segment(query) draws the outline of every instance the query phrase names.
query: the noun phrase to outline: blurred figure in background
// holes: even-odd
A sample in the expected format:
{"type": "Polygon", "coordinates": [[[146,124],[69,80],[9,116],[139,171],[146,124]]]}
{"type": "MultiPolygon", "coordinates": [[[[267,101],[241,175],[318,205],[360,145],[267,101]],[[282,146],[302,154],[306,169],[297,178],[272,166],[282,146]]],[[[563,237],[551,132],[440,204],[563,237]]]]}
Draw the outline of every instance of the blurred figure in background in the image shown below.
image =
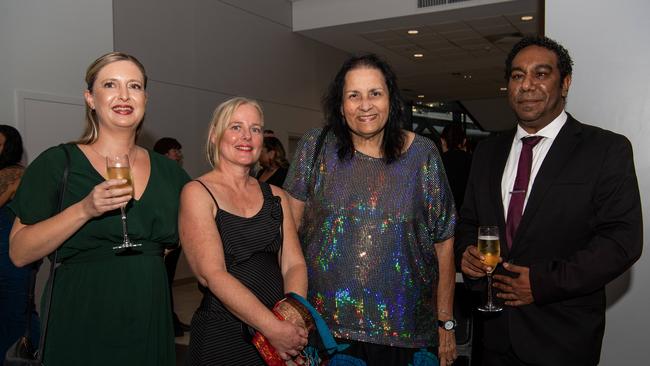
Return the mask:
{"type": "MultiPolygon", "coordinates": [[[[164,258],[168,279],[170,294],[170,302],[174,326],[174,333],[175,337],[182,337],[185,331],[189,331],[190,327],[189,325],[181,322],[174,310],[174,306],[172,286],[174,279],[178,262],[182,249],[180,245],[168,251],[164,258]]],[[[169,137],[163,137],[156,142],[153,147],[154,151],[170,159],[175,161],[182,166],[183,157],[182,150],[182,145],[175,138],[169,137]]]]}
{"type": "Polygon", "coordinates": [[[6,205],[13,198],[23,174],[24,168],[20,163],[23,153],[23,146],[21,136],[15,128],[7,125],[0,125],[0,355],[4,356],[8,348],[24,333],[26,325],[26,308],[32,307],[32,314],[30,339],[33,345],[37,347],[39,336],[39,320],[33,304],[28,303],[30,279],[31,270],[39,271],[40,261],[31,266],[17,267],[9,260],[9,236],[15,216],[6,205]]]}
{"type": "Polygon", "coordinates": [[[280,140],[275,137],[264,137],[263,148],[259,158],[259,164],[261,165],[262,169],[258,171],[256,176],[260,181],[280,187],[282,187],[288,171],[289,163],[286,158],[286,152],[280,140]]]}
{"type": "Polygon", "coordinates": [[[163,137],[156,142],[153,148],[155,152],[164,155],[170,159],[175,161],[182,166],[183,157],[181,144],[174,138],[170,137],[163,137]]]}
{"type": "Polygon", "coordinates": [[[460,212],[463,200],[471,166],[472,156],[467,150],[467,139],[464,131],[462,127],[459,123],[449,123],[443,130],[441,136],[442,158],[449,184],[452,191],[457,212],[460,212]]]}

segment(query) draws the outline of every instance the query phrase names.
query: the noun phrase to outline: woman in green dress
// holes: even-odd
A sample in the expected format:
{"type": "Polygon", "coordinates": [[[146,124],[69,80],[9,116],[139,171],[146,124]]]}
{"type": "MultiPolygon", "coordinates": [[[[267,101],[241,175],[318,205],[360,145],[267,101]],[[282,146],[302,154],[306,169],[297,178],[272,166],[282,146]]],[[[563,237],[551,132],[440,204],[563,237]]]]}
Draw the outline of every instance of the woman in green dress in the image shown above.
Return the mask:
{"type": "Polygon", "coordinates": [[[87,128],[79,142],[52,148],[42,153],[27,169],[15,197],[10,206],[17,216],[10,238],[10,257],[18,267],[43,257],[58,249],[60,265],[56,272],[43,362],[48,366],[101,365],[175,365],[172,319],[169,309],[169,294],[163,258],[163,250],[178,243],[177,217],[180,189],[190,178],[175,162],[136,145],[135,141],[144,116],[147,95],[145,91],[147,79],[144,68],[138,60],[127,54],[113,52],[100,57],[88,69],[86,77],[87,87],[85,91],[87,128]],[[133,186],[125,186],[127,179],[107,179],[106,156],[120,154],[129,156],[133,186]],[[142,244],[127,254],[112,249],[123,241],[120,208],[125,206],[128,218],[128,234],[132,242],[142,244]],[[68,182],[62,211],[57,213],[58,190],[66,163],[65,148],[70,156],[68,182]]]}

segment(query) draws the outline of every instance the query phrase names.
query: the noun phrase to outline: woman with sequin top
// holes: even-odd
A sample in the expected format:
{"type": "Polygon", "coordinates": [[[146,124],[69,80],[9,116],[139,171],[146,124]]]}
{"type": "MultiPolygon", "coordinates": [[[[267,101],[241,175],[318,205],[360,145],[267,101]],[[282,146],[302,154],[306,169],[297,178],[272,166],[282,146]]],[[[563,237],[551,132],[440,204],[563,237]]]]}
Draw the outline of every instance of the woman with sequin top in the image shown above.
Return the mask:
{"type": "Polygon", "coordinates": [[[389,65],[373,54],[348,59],[340,69],[323,100],[326,128],[309,131],[300,142],[284,186],[288,193],[307,263],[309,283],[308,298],[321,313],[336,337],[351,345],[345,352],[362,359],[369,365],[407,366],[419,348],[426,347],[437,353],[443,366],[457,358],[454,332],[438,328],[438,320],[451,320],[455,279],[453,260],[453,237],[456,219],[453,198],[446,179],[440,155],[432,141],[403,129],[404,110],[394,74],[389,65]]]}

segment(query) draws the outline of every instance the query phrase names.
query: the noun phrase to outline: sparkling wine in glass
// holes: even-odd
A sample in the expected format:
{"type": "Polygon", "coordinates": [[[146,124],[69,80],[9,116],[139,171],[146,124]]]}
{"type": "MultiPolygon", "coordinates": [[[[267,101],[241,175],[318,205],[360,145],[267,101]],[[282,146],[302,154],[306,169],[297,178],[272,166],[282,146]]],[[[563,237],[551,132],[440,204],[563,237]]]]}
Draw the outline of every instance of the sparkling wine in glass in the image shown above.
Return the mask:
{"type": "Polygon", "coordinates": [[[487,273],[487,302],[485,305],[478,307],[478,311],[489,312],[497,312],[502,311],[503,308],[493,303],[492,274],[499,262],[500,254],[500,250],[499,231],[497,226],[480,226],[478,230],[478,249],[480,253],[484,258],[483,263],[492,269],[487,273]]]}
{"type": "MultiPolygon", "coordinates": [[[[128,155],[124,154],[122,155],[110,155],[106,157],[107,174],[109,179],[125,179],[128,181],[123,185],[115,187],[117,188],[125,188],[130,186],[133,190],[133,186],[128,155]]],[[[130,238],[128,236],[127,220],[125,206],[120,207],[121,212],[121,216],[123,236],[123,242],[112,248],[115,250],[119,250],[123,249],[127,250],[131,250],[131,248],[141,246],[141,244],[131,242],[130,238]]]]}

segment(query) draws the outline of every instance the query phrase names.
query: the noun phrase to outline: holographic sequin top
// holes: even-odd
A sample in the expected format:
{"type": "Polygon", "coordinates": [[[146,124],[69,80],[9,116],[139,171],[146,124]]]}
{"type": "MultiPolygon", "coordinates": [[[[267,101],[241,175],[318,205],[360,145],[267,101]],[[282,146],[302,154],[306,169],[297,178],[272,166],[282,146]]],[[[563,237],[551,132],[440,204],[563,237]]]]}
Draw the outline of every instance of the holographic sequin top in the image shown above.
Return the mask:
{"type": "Polygon", "coordinates": [[[322,129],[313,129],[306,134],[300,142],[284,186],[293,197],[305,202],[302,224],[299,234],[307,264],[309,281],[309,300],[323,316],[336,337],[378,344],[412,348],[437,345],[436,302],[438,267],[434,244],[453,237],[456,219],[452,195],[444,174],[444,168],[439,154],[432,141],[417,135],[408,150],[395,163],[387,164],[382,160],[356,152],[351,160],[338,160],[335,135],[329,131],[312,171],[316,141],[322,129]]]}

